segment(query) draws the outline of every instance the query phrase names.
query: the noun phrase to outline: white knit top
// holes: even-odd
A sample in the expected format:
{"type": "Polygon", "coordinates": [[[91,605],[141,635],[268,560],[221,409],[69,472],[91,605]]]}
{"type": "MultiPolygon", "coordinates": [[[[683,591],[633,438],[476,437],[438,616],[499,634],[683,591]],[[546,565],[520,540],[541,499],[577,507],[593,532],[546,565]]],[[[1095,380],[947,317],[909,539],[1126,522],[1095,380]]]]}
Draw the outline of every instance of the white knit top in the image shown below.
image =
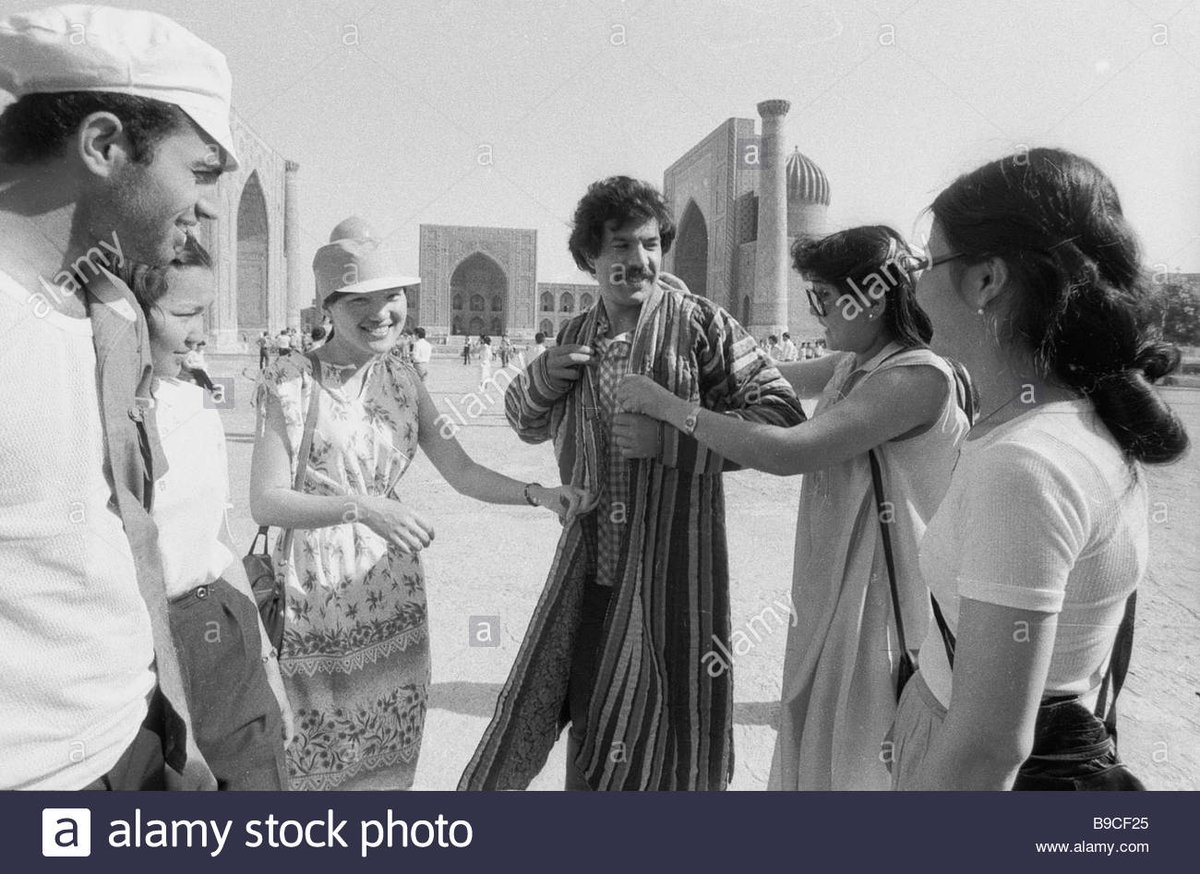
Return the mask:
{"type": "Polygon", "coordinates": [[[4,374],[0,382],[0,649],[0,789],[80,789],[111,769],[137,732],[146,714],[146,700],[155,683],[153,642],[148,612],[138,587],[132,554],[119,517],[107,506],[112,493],[103,473],[105,461],[96,378],[96,365],[90,321],[66,316],[0,271],[0,355],[4,374]]]}
{"type": "MultiPolygon", "coordinates": [[[[1084,694],[1096,689],[1103,678],[1127,597],[1145,575],[1149,551],[1146,486],[1126,464],[1115,441],[1086,400],[1049,403],[1000,426],[978,440],[966,440],[949,489],[921,544],[920,568],[952,631],[957,631],[961,597],[1031,611],[1060,614],[1044,695],[1084,694]]],[[[920,671],[941,703],[949,705],[952,688],[951,673],[937,625],[932,622],[920,653],[920,671]]]]}
{"type": "Polygon", "coordinates": [[[155,385],[156,421],[168,471],[156,482],[153,515],[158,530],[167,598],[175,598],[200,585],[210,584],[223,574],[234,560],[233,554],[219,539],[229,504],[228,471],[225,434],[217,409],[205,406],[206,391],[198,386],[175,379],[160,379],[155,385]]]}

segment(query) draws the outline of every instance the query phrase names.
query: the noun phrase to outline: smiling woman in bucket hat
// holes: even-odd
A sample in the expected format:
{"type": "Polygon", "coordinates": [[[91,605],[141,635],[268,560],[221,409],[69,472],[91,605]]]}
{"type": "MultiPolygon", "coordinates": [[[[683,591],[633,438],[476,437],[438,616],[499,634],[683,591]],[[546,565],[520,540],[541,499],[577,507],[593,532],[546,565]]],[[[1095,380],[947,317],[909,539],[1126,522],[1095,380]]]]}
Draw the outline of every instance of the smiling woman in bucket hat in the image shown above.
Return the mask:
{"type": "Polygon", "coordinates": [[[287,752],[292,789],[408,789],[412,784],[421,744],[430,678],[429,638],[421,551],[434,545],[432,521],[412,509],[400,482],[419,446],[455,491],[489,503],[544,506],[566,520],[590,508],[581,489],[521,483],[475,463],[443,424],[429,394],[413,366],[388,353],[399,338],[407,313],[406,291],[420,280],[397,271],[363,222],[343,222],[313,261],[319,300],[334,322],[331,340],[312,355],[284,357],[264,370],[259,405],[262,415],[252,464],[251,509],[257,523],[297,528],[292,554],[276,556],[287,565],[287,624],[280,666],[296,716],[297,738],[287,752]],[[290,490],[306,418],[314,402],[318,407],[302,494],[290,490]]]}

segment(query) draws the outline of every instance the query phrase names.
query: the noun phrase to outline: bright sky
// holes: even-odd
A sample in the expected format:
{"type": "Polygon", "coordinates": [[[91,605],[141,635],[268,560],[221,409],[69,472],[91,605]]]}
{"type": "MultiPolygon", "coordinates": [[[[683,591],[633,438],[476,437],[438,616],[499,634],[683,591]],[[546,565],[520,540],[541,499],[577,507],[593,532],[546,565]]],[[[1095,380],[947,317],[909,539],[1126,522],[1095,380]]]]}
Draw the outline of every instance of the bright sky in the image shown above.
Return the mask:
{"type": "MultiPolygon", "coordinates": [[[[832,185],[832,227],[883,221],[911,233],[918,214],[954,175],[1026,145],[1055,145],[1087,155],[1113,176],[1127,213],[1143,237],[1148,262],[1200,272],[1200,0],[1097,0],[1093,2],[918,0],[831,2],[724,0],[353,0],[341,3],[227,0],[115,3],[169,13],[226,53],[233,71],[235,106],[247,123],[301,168],[301,221],[307,258],[340,219],[356,212],[369,219],[415,273],[419,223],[496,225],[538,229],[539,280],[581,280],[566,250],[567,220],[589,181],[620,172],[662,183],[664,169],[729,116],[756,118],[755,103],[768,97],[791,100],[787,139],[824,168],[832,185]]],[[[30,3],[0,0],[0,15],[31,7],[30,3]]]]}

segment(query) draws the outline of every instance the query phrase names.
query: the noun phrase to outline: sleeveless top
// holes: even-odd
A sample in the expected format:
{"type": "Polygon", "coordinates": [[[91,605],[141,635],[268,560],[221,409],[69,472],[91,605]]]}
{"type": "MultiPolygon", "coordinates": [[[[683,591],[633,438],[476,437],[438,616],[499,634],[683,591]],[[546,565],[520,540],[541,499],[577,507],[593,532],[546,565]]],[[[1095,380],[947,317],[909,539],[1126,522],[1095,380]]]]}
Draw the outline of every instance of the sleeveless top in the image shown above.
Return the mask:
{"type": "MultiPolygon", "coordinates": [[[[888,790],[891,780],[879,752],[895,711],[895,675],[900,655],[867,453],[804,475],[797,524],[793,588],[794,626],[789,629],[783,680],[779,733],[768,788],[775,790],[888,790]]],[[[905,349],[894,342],[858,368],[853,355],[843,353],[813,415],[817,418],[871,378],[898,367],[929,366],[945,376],[945,400],[932,424],[921,431],[877,446],[886,500],[893,517],[890,526],[907,647],[917,648],[932,617],[918,561],[918,545],[949,484],[959,445],[970,426],[958,406],[952,367],[929,349],[905,349]]]]}

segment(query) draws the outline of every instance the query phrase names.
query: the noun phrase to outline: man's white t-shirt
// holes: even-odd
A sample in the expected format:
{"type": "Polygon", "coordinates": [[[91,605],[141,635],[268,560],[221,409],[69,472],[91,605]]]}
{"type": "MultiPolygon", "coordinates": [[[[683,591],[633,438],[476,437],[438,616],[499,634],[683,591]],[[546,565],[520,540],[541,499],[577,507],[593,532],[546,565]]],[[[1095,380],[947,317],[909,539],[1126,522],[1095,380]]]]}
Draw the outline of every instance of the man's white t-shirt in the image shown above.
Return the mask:
{"type": "Polygon", "coordinates": [[[150,617],[138,585],[133,555],[119,517],[108,506],[113,493],[104,475],[105,458],[91,321],[59,313],[41,290],[31,291],[0,271],[0,368],[0,543],[0,748],[0,789],[74,790],[82,788],[111,770],[140,729],[156,679],[150,617]]]}

